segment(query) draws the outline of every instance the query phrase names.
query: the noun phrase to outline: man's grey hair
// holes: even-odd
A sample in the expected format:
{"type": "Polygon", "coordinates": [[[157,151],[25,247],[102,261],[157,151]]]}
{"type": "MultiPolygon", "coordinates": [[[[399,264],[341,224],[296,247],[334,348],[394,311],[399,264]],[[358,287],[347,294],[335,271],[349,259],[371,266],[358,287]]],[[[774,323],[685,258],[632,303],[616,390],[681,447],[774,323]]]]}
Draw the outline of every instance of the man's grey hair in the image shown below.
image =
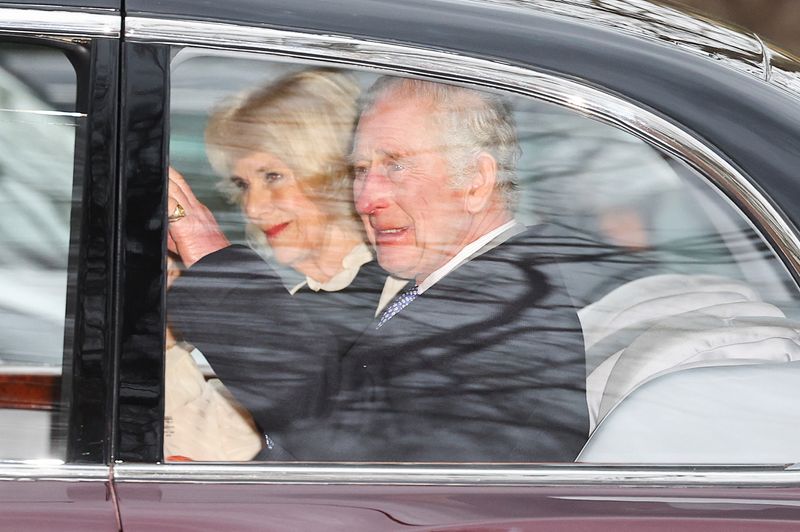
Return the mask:
{"type": "Polygon", "coordinates": [[[483,151],[495,159],[498,171],[496,189],[502,196],[508,208],[513,210],[516,204],[518,193],[516,166],[521,153],[511,106],[506,99],[498,95],[457,86],[421,80],[388,76],[382,76],[364,94],[361,101],[361,113],[366,113],[381,100],[394,97],[419,99],[421,105],[432,104],[436,112],[431,116],[440,123],[445,135],[445,140],[454,186],[463,186],[469,170],[483,151]]]}

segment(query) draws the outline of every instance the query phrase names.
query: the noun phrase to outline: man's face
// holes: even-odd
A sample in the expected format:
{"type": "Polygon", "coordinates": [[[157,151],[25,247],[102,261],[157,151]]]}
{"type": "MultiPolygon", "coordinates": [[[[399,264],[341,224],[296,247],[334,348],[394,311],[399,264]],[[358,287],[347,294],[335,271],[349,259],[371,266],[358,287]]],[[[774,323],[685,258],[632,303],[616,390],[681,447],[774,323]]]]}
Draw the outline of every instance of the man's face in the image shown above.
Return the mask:
{"type": "Polygon", "coordinates": [[[355,169],[354,196],[356,209],[362,219],[369,239],[376,249],[380,266],[395,276],[422,281],[431,273],[443,265],[465,245],[470,218],[466,208],[464,190],[452,188],[445,133],[431,117],[435,111],[431,103],[391,93],[382,98],[360,119],[355,137],[353,159],[355,169]]]}

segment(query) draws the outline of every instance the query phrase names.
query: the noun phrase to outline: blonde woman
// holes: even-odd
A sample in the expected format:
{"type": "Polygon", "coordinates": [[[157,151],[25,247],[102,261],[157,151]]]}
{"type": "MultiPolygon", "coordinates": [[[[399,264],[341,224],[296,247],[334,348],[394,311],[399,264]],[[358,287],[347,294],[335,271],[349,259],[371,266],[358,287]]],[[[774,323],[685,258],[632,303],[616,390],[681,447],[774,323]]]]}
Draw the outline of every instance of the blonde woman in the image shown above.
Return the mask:
{"type": "Polygon", "coordinates": [[[208,209],[196,199],[184,178],[174,170],[170,171],[169,204],[169,249],[177,253],[188,269],[170,290],[169,321],[183,338],[200,349],[227,387],[267,434],[265,456],[275,458],[275,437],[299,422],[323,414],[327,407],[323,399],[334,385],[337,361],[373,319],[386,278],[364,240],[363,228],[354,213],[347,156],[357,115],[358,86],[348,75],[325,68],[294,73],[215,111],[206,130],[207,156],[254,231],[262,233],[276,262],[299,272],[305,280],[287,289],[273,269],[249,248],[230,245],[208,209]],[[298,342],[311,343],[316,349],[296,349],[298,342]]]}

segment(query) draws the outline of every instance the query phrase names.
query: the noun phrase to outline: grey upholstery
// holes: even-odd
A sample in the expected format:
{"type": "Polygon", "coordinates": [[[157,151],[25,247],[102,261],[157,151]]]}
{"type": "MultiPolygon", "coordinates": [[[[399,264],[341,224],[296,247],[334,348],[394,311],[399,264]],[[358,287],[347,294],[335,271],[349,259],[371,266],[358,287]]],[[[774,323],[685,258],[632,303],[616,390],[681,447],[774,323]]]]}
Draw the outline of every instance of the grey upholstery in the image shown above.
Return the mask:
{"type": "Polygon", "coordinates": [[[786,464],[800,462],[800,362],[701,367],[670,373],[654,379],[641,386],[620,403],[599,425],[578,458],[580,462],[608,463],[719,464],[786,464]]]}
{"type": "Polygon", "coordinates": [[[800,461],[800,353],[800,323],[787,319],[779,308],[762,301],[753,289],[739,281],[714,276],[660,275],[640,279],[620,287],[579,313],[587,338],[587,357],[600,361],[587,377],[587,400],[590,412],[591,436],[578,460],[595,462],[656,463],[776,463],[800,461]]]}
{"type": "Polygon", "coordinates": [[[714,305],[761,300],[757,293],[745,283],[724,277],[709,275],[662,274],[645,277],[629,282],[612,291],[598,301],[583,308],[578,312],[583,329],[587,352],[587,373],[591,372],[604,360],[626,345],[639,334],[661,319],[714,305]]]}
{"type": "MultiPolygon", "coordinates": [[[[636,338],[618,357],[604,387],[597,415],[598,420],[602,420],[615,405],[641,384],[663,373],[693,367],[747,363],[784,362],[800,359],[800,325],[785,318],[752,316],[735,313],[745,305],[733,304],[716,306],[683,314],[663,320],[636,338]]],[[[751,306],[773,308],[766,303],[751,306]]]]}
{"type": "MultiPolygon", "coordinates": [[[[717,360],[737,359],[772,360],[771,348],[741,349],[736,346],[748,342],[774,342],[773,337],[794,338],[794,324],[787,322],[781,309],[762,301],[754,290],[743,282],[719,276],[670,274],[650,276],[627,283],[579,312],[587,347],[587,398],[590,414],[590,431],[622,399],[637,386],[656,375],[686,365],[714,365],[717,360]]],[[[786,347],[787,355],[780,360],[791,360],[800,354],[795,347],[786,347]]]]}

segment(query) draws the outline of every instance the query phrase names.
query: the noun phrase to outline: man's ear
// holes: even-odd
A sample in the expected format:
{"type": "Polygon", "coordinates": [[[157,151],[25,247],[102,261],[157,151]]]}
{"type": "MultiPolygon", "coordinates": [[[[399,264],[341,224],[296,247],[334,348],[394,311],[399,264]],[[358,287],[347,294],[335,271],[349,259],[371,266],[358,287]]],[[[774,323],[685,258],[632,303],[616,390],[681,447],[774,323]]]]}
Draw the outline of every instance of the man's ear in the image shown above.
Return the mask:
{"type": "Polygon", "coordinates": [[[497,163],[493,156],[485,152],[481,152],[475,160],[475,167],[471,181],[469,182],[465,202],[466,210],[471,213],[474,214],[485,210],[492,200],[497,180],[497,163]]]}

